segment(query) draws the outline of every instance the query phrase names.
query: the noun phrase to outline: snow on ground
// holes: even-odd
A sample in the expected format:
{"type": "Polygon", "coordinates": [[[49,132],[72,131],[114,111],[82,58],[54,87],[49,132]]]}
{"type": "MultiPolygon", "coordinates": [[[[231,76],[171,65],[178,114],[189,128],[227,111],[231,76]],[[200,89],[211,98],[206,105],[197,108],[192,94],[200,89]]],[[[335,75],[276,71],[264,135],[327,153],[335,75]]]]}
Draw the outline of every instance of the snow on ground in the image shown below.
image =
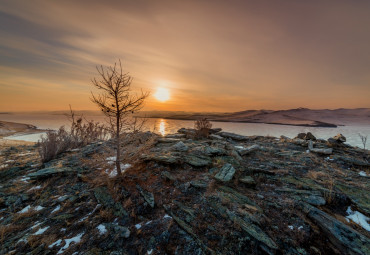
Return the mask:
{"type": "Polygon", "coordinates": [[[69,195],[66,195],[59,197],[57,200],[61,202],[62,202],[69,197],[67,196],[69,195]]]}
{"type": "Polygon", "coordinates": [[[28,155],[32,155],[35,153],[29,152],[25,153],[21,153],[17,155],[20,156],[24,156],[28,155]]]}
{"type": "Polygon", "coordinates": [[[114,164],[116,160],[116,158],[114,155],[113,157],[109,157],[105,159],[107,160],[109,164],[114,164]]]}
{"type": "Polygon", "coordinates": [[[26,183],[28,183],[28,180],[30,180],[30,177],[22,176],[23,177],[19,180],[26,183]]]}
{"type": "Polygon", "coordinates": [[[153,251],[153,249],[149,250],[147,252],[148,255],[151,255],[153,251]]]}
{"type": "Polygon", "coordinates": [[[40,186],[41,185],[30,188],[27,192],[34,190],[37,190],[43,188],[40,186]]]}
{"type": "Polygon", "coordinates": [[[370,226],[368,222],[370,221],[370,218],[367,217],[361,213],[357,211],[352,211],[351,207],[349,206],[346,212],[347,212],[348,216],[346,216],[346,219],[349,223],[349,219],[350,220],[356,223],[366,230],[369,231],[370,231],[370,226]]]}
{"type": "Polygon", "coordinates": [[[291,225],[289,225],[288,228],[292,230],[295,228],[291,225]]]}
{"type": "Polygon", "coordinates": [[[49,214],[52,214],[57,211],[59,211],[61,207],[60,206],[59,204],[58,206],[56,206],[52,212],[49,214]]]}
{"type": "Polygon", "coordinates": [[[62,244],[62,239],[60,239],[58,240],[52,244],[47,247],[52,248],[55,246],[60,246],[61,242],[62,244]]]}
{"type": "MultiPolygon", "coordinates": [[[[116,167],[112,170],[107,169],[105,172],[110,176],[108,177],[113,177],[117,176],[117,172],[116,167]]],[[[125,171],[126,170],[131,167],[131,164],[123,164],[119,165],[121,166],[121,172],[124,173],[125,171]]]]}
{"type": "Polygon", "coordinates": [[[165,214],[163,218],[164,219],[169,218],[173,218],[167,214],[165,214]]]}
{"type": "Polygon", "coordinates": [[[103,234],[107,233],[107,231],[106,227],[102,224],[101,224],[97,226],[98,231],[99,229],[99,234],[101,235],[105,235],[103,234]]]}
{"type": "Polygon", "coordinates": [[[1,166],[0,164],[0,168],[4,168],[8,167],[8,164],[2,164],[1,166]]]}
{"type": "Polygon", "coordinates": [[[29,205],[27,206],[17,213],[27,213],[31,208],[31,206],[29,205]]]}
{"type": "Polygon", "coordinates": [[[135,227],[136,229],[140,229],[142,227],[141,224],[136,224],[135,227]]]}
{"type": "Polygon", "coordinates": [[[36,232],[32,235],[40,235],[44,233],[49,227],[50,226],[45,226],[47,227],[41,228],[36,232]]]}
{"type": "Polygon", "coordinates": [[[76,236],[69,239],[65,239],[64,242],[65,240],[65,245],[59,250],[57,254],[61,254],[62,253],[67,249],[69,248],[70,244],[74,243],[76,244],[80,242],[81,241],[81,237],[85,234],[83,233],[85,232],[81,233],[76,236]]]}
{"type": "Polygon", "coordinates": [[[45,208],[41,206],[37,206],[33,209],[36,211],[39,211],[45,208]]]}
{"type": "Polygon", "coordinates": [[[367,177],[367,176],[366,172],[362,171],[360,171],[359,174],[360,176],[367,177]]]}
{"type": "Polygon", "coordinates": [[[43,223],[41,223],[37,221],[37,222],[34,223],[36,224],[29,229],[33,229],[42,224],[43,223]]]}

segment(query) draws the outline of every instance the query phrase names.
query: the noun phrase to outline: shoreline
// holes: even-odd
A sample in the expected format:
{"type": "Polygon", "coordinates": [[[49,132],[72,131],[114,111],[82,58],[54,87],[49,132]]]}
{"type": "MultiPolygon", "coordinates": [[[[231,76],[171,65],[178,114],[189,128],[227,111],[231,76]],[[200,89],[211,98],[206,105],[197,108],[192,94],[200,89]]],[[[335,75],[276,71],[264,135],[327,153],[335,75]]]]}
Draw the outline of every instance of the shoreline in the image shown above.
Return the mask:
{"type": "Polygon", "coordinates": [[[48,131],[43,129],[39,129],[35,126],[30,124],[11,122],[5,121],[0,121],[0,140],[9,140],[3,138],[9,137],[15,135],[27,135],[40,133],[48,131]]]}

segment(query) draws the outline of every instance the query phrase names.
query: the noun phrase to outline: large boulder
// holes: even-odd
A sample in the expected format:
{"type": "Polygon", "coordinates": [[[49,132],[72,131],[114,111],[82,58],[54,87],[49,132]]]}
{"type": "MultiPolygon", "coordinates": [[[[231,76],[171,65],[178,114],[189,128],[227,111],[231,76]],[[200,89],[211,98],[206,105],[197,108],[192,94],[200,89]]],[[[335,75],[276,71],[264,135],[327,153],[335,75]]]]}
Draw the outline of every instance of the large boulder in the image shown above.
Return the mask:
{"type": "Polygon", "coordinates": [[[345,254],[357,255],[362,254],[370,254],[370,239],[363,235],[341,222],[329,215],[313,206],[309,205],[305,203],[302,203],[303,210],[312,221],[316,222],[328,239],[345,254]]]}

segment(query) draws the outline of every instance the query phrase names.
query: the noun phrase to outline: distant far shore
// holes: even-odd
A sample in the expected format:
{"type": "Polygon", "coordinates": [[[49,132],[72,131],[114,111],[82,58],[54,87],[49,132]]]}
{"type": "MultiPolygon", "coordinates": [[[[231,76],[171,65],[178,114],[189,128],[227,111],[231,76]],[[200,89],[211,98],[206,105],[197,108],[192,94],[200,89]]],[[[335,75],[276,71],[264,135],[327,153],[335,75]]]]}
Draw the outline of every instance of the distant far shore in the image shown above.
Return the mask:
{"type": "MultiPolygon", "coordinates": [[[[266,122],[247,120],[231,120],[219,119],[207,118],[209,121],[214,122],[220,122],[241,123],[257,123],[261,124],[282,125],[292,126],[313,127],[334,128],[335,128],[339,125],[334,124],[316,121],[311,121],[311,123],[303,124],[305,123],[299,124],[301,123],[294,123],[274,122],[266,122]]],[[[150,116],[144,118],[159,118],[173,120],[181,120],[185,121],[188,120],[192,120],[194,121],[200,118],[198,117],[194,117],[184,118],[173,116],[175,117],[164,117],[150,116]]]]}
{"type": "Polygon", "coordinates": [[[39,129],[36,126],[28,124],[11,122],[4,121],[0,121],[0,138],[1,138],[17,134],[32,134],[36,133],[45,132],[45,130],[39,129]]]}

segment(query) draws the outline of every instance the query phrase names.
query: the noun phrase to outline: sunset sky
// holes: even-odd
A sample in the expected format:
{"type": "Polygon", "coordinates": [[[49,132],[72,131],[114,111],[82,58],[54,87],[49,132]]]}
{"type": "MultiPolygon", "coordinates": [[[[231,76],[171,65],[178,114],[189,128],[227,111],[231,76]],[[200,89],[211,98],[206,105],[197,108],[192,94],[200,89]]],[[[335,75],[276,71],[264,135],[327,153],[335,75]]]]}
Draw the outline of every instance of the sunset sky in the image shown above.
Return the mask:
{"type": "Polygon", "coordinates": [[[154,94],[159,87],[169,91],[169,100],[161,101],[152,96],[147,101],[144,110],[205,111],[235,111],[251,109],[285,109],[303,107],[319,109],[326,108],[347,108],[370,107],[370,0],[348,1],[335,0],[331,1],[276,0],[266,1],[172,1],[36,1],[0,0],[0,111],[65,110],[70,103],[77,110],[93,110],[98,108],[88,99],[92,88],[91,78],[97,77],[96,65],[111,65],[120,58],[125,68],[134,78],[132,86],[134,90],[141,88],[154,94]]]}

